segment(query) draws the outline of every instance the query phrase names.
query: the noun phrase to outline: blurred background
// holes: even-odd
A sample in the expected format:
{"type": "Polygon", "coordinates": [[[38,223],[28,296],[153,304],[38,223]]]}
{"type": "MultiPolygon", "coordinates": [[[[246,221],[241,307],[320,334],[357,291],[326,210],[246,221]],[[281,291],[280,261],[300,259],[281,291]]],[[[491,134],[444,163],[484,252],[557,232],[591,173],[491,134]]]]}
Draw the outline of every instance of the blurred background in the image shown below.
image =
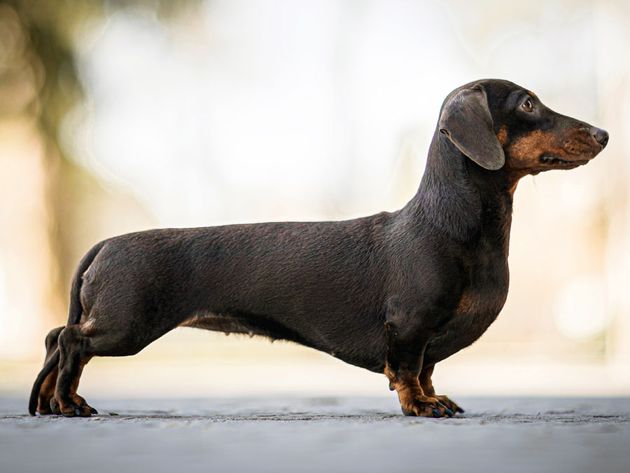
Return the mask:
{"type": "MultiPolygon", "coordinates": [[[[190,1],[0,0],[0,393],[26,395],[44,357],[43,339],[50,328],[65,323],[69,285],[77,261],[94,242],[113,235],[156,227],[198,226],[277,220],[345,219],[401,207],[417,190],[441,101],[456,86],[483,77],[507,78],[532,90],[551,108],[607,129],[612,137],[606,151],[587,167],[522,179],[516,192],[510,256],[511,291],[499,319],[476,344],[437,366],[434,380],[438,390],[452,395],[487,394],[630,395],[630,23],[630,1],[401,1],[194,0],[190,1]]],[[[85,371],[80,392],[86,396],[224,396],[269,393],[386,395],[386,379],[298,345],[179,328],[132,358],[93,360],[85,371]]]]}

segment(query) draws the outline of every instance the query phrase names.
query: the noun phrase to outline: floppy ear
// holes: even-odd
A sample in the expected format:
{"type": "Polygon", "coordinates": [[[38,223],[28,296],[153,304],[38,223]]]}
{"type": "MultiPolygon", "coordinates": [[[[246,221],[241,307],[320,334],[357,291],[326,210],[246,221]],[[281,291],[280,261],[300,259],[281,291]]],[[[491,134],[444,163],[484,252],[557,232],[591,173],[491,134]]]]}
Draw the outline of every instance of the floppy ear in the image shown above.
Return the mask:
{"type": "Polygon", "coordinates": [[[475,87],[468,89],[462,89],[447,100],[443,107],[439,122],[439,131],[447,136],[450,140],[461,152],[483,168],[490,170],[498,170],[505,164],[505,156],[502,147],[494,133],[493,122],[490,112],[485,91],[479,87],[475,87]]]}

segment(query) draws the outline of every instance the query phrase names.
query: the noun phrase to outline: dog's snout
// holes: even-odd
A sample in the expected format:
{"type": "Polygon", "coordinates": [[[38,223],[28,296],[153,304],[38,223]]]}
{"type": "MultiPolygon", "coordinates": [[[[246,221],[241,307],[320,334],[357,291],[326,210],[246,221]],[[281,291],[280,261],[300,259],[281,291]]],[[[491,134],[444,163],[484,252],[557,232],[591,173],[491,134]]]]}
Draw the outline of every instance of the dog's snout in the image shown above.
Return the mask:
{"type": "Polygon", "coordinates": [[[593,126],[590,130],[591,134],[596,141],[604,148],[607,144],[609,139],[609,135],[607,131],[594,127],[593,126]]]}

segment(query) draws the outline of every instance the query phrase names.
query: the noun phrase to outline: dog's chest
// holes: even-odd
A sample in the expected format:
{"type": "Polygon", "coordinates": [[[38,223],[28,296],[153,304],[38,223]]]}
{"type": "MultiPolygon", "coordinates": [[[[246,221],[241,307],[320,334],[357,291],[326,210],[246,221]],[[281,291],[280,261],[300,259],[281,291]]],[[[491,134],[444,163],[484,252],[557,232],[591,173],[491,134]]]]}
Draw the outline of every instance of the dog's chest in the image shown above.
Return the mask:
{"type": "Polygon", "coordinates": [[[468,282],[463,291],[455,311],[452,322],[449,326],[449,330],[459,330],[467,332],[462,339],[469,343],[477,339],[489,326],[496,318],[503,307],[507,297],[509,282],[509,274],[507,258],[502,251],[490,250],[480,253],[468,267],[468,282]]]}
{"type": "Polygon", "coordinates": [[[467,283],[464,287],[450,319],[429,343],[425,353],[425,361],[429,363],[436,363],[448,357],[475,342],[496,319],[504,304],[507,296],[509,280],[509,274],[506,255],[490,249],[477,260],[468,260],[466,267],[467,275],[467,283]]]}
{"type": "Polygon", "coordinates": [[[509,272],[506,258],[494,252],[479,257],[468,268],[468,283],[465,287],[456,310],[457,315],[471,315],[480,313],[500,311],[507,295],[509,280],[509,272]]]}

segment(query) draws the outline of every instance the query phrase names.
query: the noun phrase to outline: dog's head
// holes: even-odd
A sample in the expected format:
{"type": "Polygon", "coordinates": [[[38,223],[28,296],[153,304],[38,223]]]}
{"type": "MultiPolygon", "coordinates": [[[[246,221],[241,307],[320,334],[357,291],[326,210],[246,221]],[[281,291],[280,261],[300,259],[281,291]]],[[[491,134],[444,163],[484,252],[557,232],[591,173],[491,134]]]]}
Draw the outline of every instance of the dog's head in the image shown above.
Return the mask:
{"type": "Polygon", "coordinates": [[[440,131],[465,155],[480,166],[488,170],[504,169],[518,177],[554,169],[570,169],[585,164],[596,156],[608,143],[608,132],[581,121],[556,113],[544,105],[535,94],[522,87],[507,81],[488,79],[474,82],[454,90],[445,100],[441,112],[438,126],[440,131]]]}

